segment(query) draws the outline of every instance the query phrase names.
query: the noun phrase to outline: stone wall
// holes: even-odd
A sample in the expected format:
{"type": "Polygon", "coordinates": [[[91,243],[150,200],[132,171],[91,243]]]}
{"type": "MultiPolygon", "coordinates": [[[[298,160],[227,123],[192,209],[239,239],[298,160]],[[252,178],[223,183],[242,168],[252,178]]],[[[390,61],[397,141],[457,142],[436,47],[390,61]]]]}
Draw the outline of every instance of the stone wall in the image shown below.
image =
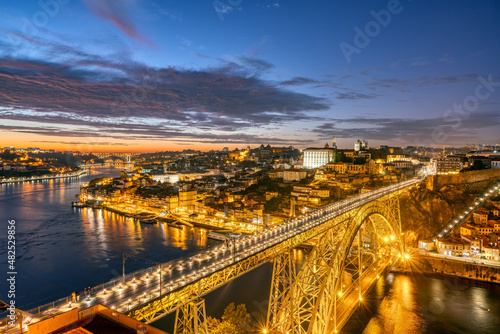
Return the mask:
{"type": "Polygon", "coordinates": [[[454,184],[473,183],[485,181],[491,181],[495,180],[500,179],[500,168],[489,169],[476,171],[471,171],[450,175],[435,175],[427,177],[427,188],[432,191],[437,190],[446,185],[454,184]]]}
{"type": "MultiPolygon", "coordinates": [[[[490,267],[486,265],[477,264],[464,262],[465,261],[454,260],[429,256],[421,254],[413,254],[411,261],[411,267],[422,273],[431,274],[435,274],[452,276],[488,282],[499,283],[500,285],[500,267],[490,267]]],[[[395,271],[402,270],[401,266],[395,271]]]]}

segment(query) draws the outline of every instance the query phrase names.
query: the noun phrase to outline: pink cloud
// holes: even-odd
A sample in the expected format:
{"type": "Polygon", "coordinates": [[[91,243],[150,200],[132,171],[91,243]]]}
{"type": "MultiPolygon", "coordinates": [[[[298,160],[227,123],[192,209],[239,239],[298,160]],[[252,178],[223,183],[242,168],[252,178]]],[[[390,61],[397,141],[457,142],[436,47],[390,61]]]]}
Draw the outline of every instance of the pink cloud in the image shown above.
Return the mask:
{"type": "Polygon", "coordinates": [[[153,47],[153,42],[139,33],[129,16],[127,10],[127,0],[82,0],[84,2],[92,13],[101,18],[112,23],[125,34],[131,38],[142,42],[153,47]]]}

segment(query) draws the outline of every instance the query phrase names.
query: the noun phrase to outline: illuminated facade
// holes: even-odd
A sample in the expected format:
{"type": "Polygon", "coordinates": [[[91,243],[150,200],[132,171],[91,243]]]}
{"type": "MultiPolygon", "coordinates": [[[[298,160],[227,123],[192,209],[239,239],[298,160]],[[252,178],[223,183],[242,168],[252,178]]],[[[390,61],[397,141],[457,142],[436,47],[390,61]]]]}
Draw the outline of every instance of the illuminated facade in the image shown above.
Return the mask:
{"type": "Polygon", "coordinates": [[[335,149],[329,148],[327,144],[324,148],[309,148],[304,151],[304,157],[303,164],[304,168],[317,168],[327,164],[333,160],[335,153],[335,149]]]}

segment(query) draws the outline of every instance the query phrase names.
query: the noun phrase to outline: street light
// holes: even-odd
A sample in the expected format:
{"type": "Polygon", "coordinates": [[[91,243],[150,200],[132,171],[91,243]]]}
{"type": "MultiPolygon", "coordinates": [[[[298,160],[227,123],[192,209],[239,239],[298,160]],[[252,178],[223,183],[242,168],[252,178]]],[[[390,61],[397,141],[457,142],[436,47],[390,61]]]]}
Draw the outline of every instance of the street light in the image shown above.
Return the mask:
{"type": "Polygon", "coordinates": [[[123,253],[123,283],[125,283],[125,262],[128,257],[131,257],[145,261],[147,261],[153,263],[158,268],[159,274],[159,287],[160,297],[161,295],[161,284],[162,280],[161,263],[148,259],[132,255],[125,253],[123,253]]]}

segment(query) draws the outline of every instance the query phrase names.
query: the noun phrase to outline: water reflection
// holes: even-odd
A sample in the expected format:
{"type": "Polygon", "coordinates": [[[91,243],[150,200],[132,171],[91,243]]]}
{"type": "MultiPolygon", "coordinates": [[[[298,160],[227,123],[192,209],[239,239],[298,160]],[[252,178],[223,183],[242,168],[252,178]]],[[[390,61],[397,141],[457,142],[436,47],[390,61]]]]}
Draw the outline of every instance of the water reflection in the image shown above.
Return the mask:
{"type": "Polygon", "coordinates": [[[385,279],[380,279],[368,296],[369,306],[356,312],[343,329],[341,333],[433,333],[497,333],[500,325],[500,286],[494,284],[480,283],[463,279],[446,278],[438,278],[420,275],[412,275],[387,274],[385,279]]]}
{"type": "MultiPolygon", "coordinates": [[[[200,230],[185,227],[181,230],[161,224],[155,225],[142,224],[135,220],[108,211],[89,208],[71,208],[71,202],[75,200],[74,195],[80,192],[80,184],[88,182],[95,177],[120,175],[118,168],[93,169],[92,175],[72,179],[41,181],[14,184],[0,185],[0,220],[15,219],[17,236],[16,245],[18,277],[16,282],[20,293],[17,301],[20,306],[32,303],[37,304],[42,300],[47,301],[67,296],[76,289],[82,289],[90,285],[96,285],[121,275],[123,253],[133,254],[159,262],[165,262],[205,247],[207,238],[200,238],[200,230]]],[[[150,266],[150,263],[138,261],[127,261],[127,272],[150,266]]],[[[6,282],[0,281],[0,289],[6,292],[6,282]]],[[[5,250],[1,249],[0,256],[4,257],[5,250]]],[[[0,239],[6,236],[0,234],[0,239]]],[[[7,265],[3,259],[2,265],[7,265]]]]}

